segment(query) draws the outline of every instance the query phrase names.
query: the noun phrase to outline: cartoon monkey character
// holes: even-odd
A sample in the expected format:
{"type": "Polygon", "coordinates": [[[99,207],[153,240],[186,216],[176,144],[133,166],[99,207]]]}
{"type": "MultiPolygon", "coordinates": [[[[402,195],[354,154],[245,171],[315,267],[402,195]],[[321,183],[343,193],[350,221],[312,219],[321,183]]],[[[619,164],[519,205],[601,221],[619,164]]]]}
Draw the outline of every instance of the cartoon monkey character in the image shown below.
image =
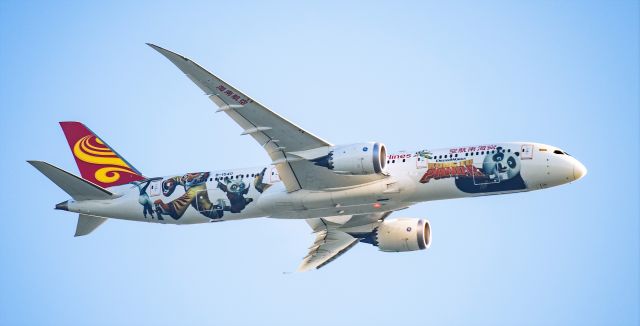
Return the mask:
{"type": "Polygon", "coordinates": [[[168,215],[177,220],[182,216],[190,205],[203,215],[212,219],[218,219],[223,216],[222,207],[219,205],[213,205],[209,199],[206,187],[206,182],[209,177],[209,172],[200,172],[196,173],[188,173],[182,176],[178,176],[164,180],[162,184],[163,195],[166,197],[171,195],[178,185],[183,185],[185,192],[183,195],[168,203],[165,203],[159,199],[154,202],[156,212],[161,220],[161,215],[168,215]]]}
{"type": "Polygon", "coordinates": [[[265,173],[267,168],[265,166],[261,172],[260,174],[256,175],[255,179],[254,180],[254,187],[258,192],[262,193],[271,186],[273,184],[263,183],[265,173]]]}
{"type": "Polygon", "coordinates": [[[240,213],[247,205],[254,200],[251,198],[245,198],[244,195],[248,194],[250,186],[246,185],[242,180],[236,179],[231,179],[225,178],[223,183],[219,181],[217,187],[226,193],[231,205],[229,206],[224,206],[224,211],[229,211],[232,213],[240,213]]]}
{"type": "MultiPolygon", "coordinates": [[[[160,180],[162,178],[150,178],[152,179],[147,179],[139,181],[130,182],[138,188],[139,192],[139,196],[138,201],[143,207],[143,213],[145,220],[147,217],[147,212],[153,220],[153,216],[154,218],[153,212],[154,213],[149,196],[146,191],[152,181],[160,180]]],[[[162,219],[160,215],[158,215],[158,219],[162,219]]]]}

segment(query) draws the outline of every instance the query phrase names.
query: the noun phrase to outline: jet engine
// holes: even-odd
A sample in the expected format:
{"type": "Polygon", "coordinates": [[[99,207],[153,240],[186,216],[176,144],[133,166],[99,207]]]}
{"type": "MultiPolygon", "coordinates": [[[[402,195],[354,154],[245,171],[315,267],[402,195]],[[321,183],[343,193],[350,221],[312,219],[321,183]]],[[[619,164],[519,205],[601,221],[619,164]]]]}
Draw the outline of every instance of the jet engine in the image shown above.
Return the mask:
{"type": "Polygon", "coordinates": [[[373,244],[378,246],[381,251],[390,252],[398,252],[420,250],[426,249],[430,246],[431,240],[431,231],[429,221],[424,219],[402,218],[386,220],[377,228],[377,241],[373,244]]]}
{"type": "Polygon", "coordinates": [[[376,142],[370,142],[366,143],[360,143],[347,145],[333,146],[328,154],[311,160],[316,165],[325,167],[338,174],[353,175],[386,174],[386,148],[384,144],[376,142]]]}

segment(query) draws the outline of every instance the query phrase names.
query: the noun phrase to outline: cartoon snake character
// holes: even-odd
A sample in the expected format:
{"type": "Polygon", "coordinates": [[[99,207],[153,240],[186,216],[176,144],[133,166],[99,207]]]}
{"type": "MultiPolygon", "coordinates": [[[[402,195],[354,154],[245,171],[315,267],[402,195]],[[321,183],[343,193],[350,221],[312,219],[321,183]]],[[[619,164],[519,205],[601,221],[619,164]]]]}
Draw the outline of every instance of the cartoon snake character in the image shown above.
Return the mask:
{"type": "MultiPolygon", "coordinates": [[[[153,220],[154,214],[153,216],[154,211],[151,202],[150,198],[146,191],[152,181],[156,181],[162,178],[150,178],[152,179],[147,179],[139,181],[130,182],[138,188],[139,192],[139,196],[138,201],[143,207],[143,214],[145,219],[147,218],[147,214],[149,214],[153,220]]],[[[158,215],[158,219],[162,219],[160,215],[158,215]]]]}
{"type": "Polygon", "coordinates": [[[201,214],[212,219],[218,219],[223,216],[222,207],[219,205],[213,205],[209,199],[206,187],[206,182],[209,177],[209,172],[198,172],[196,173],[188,173],[182,176],[178,176],[164,180],[162,184],[163,195],[166,197],[171,195],[178,185],[183,186],[185,191],[183,195],[168,203],[165,203],[159,199],[154,202],[156,212],[161,220],[161,215],[168,215],[177,220],[182,216],[190,205],[196,209],[201,214]]]}
{"type": "Polygon", "coordinates": [[[250,186],[246,185],[242,180],[236,179],[229,179],[225,178],[223,183],[219,181],[217,187],[226,193],[231,205],[229,206],[224,206],[224,211],[229,211],[232,213],[240,213],[247,205],[253,201],[253,199],[244,197],[249,191],[250,186]]]}

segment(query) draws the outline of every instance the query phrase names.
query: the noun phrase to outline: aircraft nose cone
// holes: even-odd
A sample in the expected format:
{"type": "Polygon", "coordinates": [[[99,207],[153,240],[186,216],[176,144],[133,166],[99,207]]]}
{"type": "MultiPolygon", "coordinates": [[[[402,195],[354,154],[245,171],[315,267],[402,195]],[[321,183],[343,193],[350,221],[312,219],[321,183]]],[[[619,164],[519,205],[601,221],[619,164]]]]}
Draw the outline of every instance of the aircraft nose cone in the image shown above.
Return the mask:
{"type": "Polygon", "coordinates": [[[580,162],[576,160],[576,161],[573,166],[573,170],[574,180],[576,180],[576,181],[582,178],[587,174],[587,170],[585,166],[580,162]]]}

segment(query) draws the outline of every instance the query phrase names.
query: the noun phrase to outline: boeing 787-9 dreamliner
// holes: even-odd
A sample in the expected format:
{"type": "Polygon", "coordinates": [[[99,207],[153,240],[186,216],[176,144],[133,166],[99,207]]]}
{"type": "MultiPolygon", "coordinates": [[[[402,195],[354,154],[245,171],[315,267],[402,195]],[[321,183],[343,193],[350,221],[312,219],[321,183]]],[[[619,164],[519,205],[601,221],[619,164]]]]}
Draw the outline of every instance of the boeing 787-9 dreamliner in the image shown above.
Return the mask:
{"type": "Polygon", "coordinates": [[[315,240],[299,267],[300,271],[321,268],[360,242],[370,244],[387,253],[428,249],[431,242],[431,229],[428,220],[412,218],[388,218],[393,212],[426,201],[512,193],[543,189],[576,181],[586,175],[587,171],[583,164],[560,148],[533,142],[505,142],[452,147],[440,149],[422,149],[411,152],[388,153],[384,144],[375,142],[335,145],[310,133],[265,107],[187,58],[157,46],[148,44],[173,63],[196,84],[217,107],[217,111],[226,114],[242,128],[242,135],[250,135],[269,155],[271,162],[263,166],[187,173],[162,177],[148,177],[135,168],[104,141],[79,122],[60,122],[80,172],[81,178],[43,161],[28,161],[72,198],[58,204],[54,208],[79,214],[75,236],[88,235],[109,218],[168,224],[194,224],[262,217],[305,220],[315,234],[315,240]]]}

